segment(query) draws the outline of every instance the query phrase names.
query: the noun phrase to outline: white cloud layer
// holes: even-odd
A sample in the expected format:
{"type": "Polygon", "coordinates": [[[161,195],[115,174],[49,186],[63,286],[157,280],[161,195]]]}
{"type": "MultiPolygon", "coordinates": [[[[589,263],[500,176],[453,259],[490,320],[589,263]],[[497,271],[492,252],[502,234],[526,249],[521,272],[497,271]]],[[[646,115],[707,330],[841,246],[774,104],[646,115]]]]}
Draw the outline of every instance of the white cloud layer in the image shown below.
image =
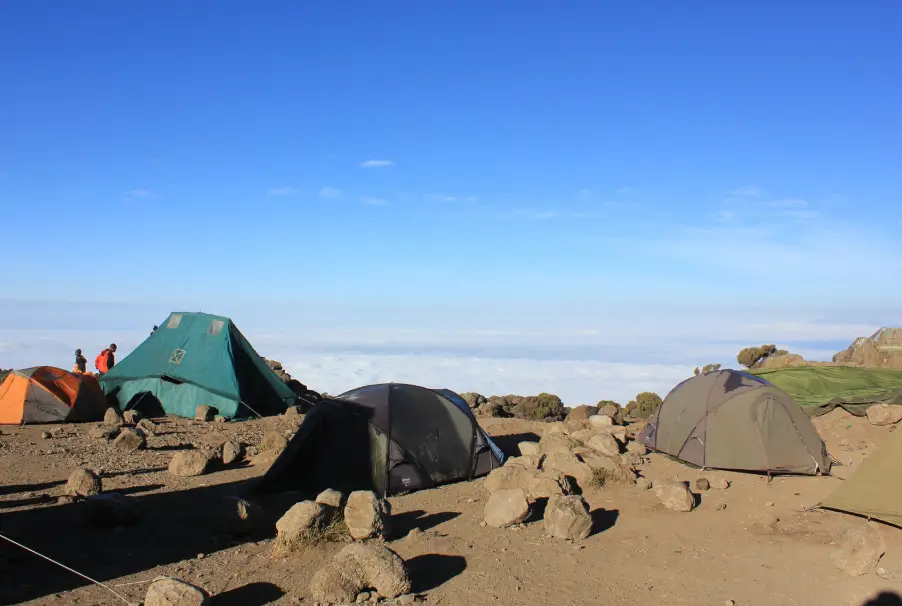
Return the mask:
{"type": "Polygon", "coordinates": [[[381,167],[386,167],[391,166],[395,163],[391,160],[370,159],[365,161],[360,164],[360,166],[368,168],[381,167]]]}

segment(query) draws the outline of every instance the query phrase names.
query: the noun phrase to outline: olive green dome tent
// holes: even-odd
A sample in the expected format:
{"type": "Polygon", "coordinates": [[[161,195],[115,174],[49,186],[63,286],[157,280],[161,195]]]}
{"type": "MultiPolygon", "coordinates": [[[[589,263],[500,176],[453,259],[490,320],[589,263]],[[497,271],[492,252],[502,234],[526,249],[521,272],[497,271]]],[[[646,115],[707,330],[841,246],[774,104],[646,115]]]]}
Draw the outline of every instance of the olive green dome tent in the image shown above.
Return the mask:
{"type": "Polygon", "coordinates": [[[792,398],[765,380],[745,372],[727,369],[692,377],[676,386],[649,419],[646,427],[637,438],[649,448],[675,457],[696,466],[729,470],[805,474],[827,473],[830,468],[830,460],[823,442],[810,420],[792,398]]]}
{"type": "Polygon", "coordinates": [[[164,414],[193,418],[197,407],[204,404],[215,408],[218,414],[228,419],[278,414],[297,401],[296,393],[278,378],[229,318],[202,313],[170,313],[166,321],[138,347],[99,379],[107,398],[114,398],[122,410],[134,408],[151,415],[164,414]]]}
{"type": "Polygon", "coordinates": [[[889,435],[879,449],[862,462],[855,473],[845,481],[819,505],[821,508],[839,511],[878,520],[902,528],[902,489],[897,481],[902,463],[902,433],[896,432],[889,435]]]}

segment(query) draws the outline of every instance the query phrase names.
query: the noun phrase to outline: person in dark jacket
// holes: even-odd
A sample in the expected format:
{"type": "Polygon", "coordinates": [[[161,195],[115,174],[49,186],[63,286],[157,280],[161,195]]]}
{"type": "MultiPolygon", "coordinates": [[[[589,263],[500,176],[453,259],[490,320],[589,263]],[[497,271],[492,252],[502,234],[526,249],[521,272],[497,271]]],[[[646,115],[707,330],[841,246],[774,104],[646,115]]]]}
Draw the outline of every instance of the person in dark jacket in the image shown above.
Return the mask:
{"type": "Polygon", "coordinates": [[[84,374],[87,372],[86,363],[87,365],[87,360],[82,354],[82,349],[75,349],[75,363],[73,368],[73,372],[84,374]]]}
{"type": "Polygon", "coordinates": [[[157,331],[158,327],[159,326],[154,325],[151,334],[150,332],[151,336],[157,331]]]}

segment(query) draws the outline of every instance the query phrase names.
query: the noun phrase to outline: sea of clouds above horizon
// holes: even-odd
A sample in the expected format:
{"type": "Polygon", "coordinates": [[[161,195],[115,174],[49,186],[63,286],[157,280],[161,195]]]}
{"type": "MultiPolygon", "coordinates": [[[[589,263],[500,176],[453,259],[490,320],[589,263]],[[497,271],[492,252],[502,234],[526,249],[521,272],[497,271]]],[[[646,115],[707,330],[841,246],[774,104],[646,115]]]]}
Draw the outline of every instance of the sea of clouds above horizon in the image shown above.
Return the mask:
{"type": "MultiPolygon", "coordinates": [[[[713,362],[736,368],[735,357],[740,348],[769,341],[811,359],[827,360],[857,337],[873,334],[879,323],[800,319],[787,315],[767,321],[746,314],[741,322],[727,313],[720,317],[689,315],[630,323],[610,322],[600,328],[586,329],[548,325],[539,330],[520,330],[507,326],[498,329],[349,326],[291,326],[277,329],[258,318],[235,321],[260,355],[281,361],[288,371],[314,390],[335,394],[364,385],[392,381],[483,393],[531,395],[544,392],[558,394],[568,406],[608,399],[626,402],[641,391],[654,391],[664,396],[698,366],[713,362]]],[[[81,348],[90,362],[100,349],[115,341],[123,358],[148,336],[150,327],[137,329],[134,322],[109,313],[78,322],[64,314],[51,319],[22,321],[21,313],[0,321],[0,368],[22,368],[45,364],[71,368],[74,348],[81,348]]],[[[149,315],[161,322],[166,314],[149,315]]]]}

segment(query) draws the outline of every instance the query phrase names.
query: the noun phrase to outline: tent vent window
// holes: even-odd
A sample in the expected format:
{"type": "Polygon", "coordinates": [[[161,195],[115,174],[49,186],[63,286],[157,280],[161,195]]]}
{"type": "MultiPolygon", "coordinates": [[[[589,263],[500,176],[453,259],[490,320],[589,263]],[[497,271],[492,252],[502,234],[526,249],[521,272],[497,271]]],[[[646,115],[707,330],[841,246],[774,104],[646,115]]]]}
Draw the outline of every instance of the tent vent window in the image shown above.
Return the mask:
{"type": "Polygon", "coordinates": [[[173,364],[180,364],[185,354],[185,351],[181,349],[175,349],[170,357],[169,362],[173,364]]]}
{"type": "Polygon", "coordinates": [[[182,316],[181,314],[173,314],[167,323],[167,328],[173,329],[178,327],[180,323],[182,316]]]}
{"type": "Polygon", "coordinates": [[[208,327],[207,334],[214,335],[219,335],[225,323],[221,320],[212,320],[210,326],[208,327]]]}

